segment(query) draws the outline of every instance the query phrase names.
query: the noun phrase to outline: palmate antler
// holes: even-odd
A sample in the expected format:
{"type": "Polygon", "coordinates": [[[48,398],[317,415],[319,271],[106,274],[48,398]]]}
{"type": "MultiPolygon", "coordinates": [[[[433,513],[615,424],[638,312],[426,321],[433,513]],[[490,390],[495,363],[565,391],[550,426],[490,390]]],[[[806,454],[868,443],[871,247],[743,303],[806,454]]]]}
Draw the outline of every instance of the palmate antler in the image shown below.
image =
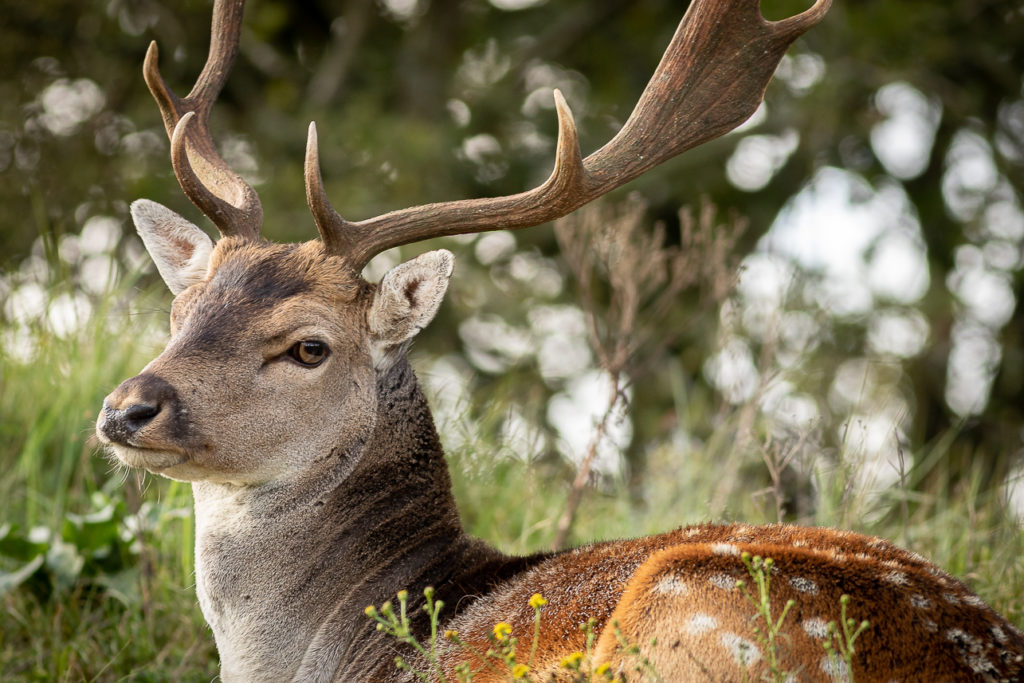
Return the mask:
{"type": "MultiPolygon", "coordinates": [[[[526,192],[502,197],[453,201],[406,208],[358,222],[347,221],[334,210],[326,196],[319,167],[316,127],[310,124],[306,151],[305,174],[307,200],[327,250],[343,258],[357,274],[374,255],[392,247],[435,237],[503,229],[521,229],[553,220],[624,184],[675,155],[724,134],[747,119],[757,109],[772,74],[789,45],[824,16],[832,0],[819,0],[802,14],[780,21],[767,22],[760,13],[760,0],[693,0],[654,74],[624,126],[612,140],[588,157],[582,159],[574,119],[561,93],[554,92],[559,128],[554,171],[542,185],[526,192]]],[[[208,129],[209,110],[224,81],[237,49],[243,0],[215,0],[211,55],[194,89],[183,101],[168,90],[156,70],[156,45],[152,45],[146,60],[146,78],[160,106],[172,144],[172,159],[179,181],[188,196],[224,233],[255,237],[263,214],[254,191],[216,155],[208,129]],[[190,112],[195,110],[196,122],[192,125],[190,112]]]]}

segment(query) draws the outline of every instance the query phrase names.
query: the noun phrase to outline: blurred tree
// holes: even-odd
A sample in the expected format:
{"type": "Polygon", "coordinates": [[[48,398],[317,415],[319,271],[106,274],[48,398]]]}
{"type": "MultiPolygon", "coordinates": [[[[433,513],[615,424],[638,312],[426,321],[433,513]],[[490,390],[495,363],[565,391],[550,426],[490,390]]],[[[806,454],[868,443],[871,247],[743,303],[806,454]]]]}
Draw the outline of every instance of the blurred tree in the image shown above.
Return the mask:
{"type": "MultiPolygon", "coordinates": [[[[678,236],[677,210],[706,196],[751,220],[739,249],[769,253],[802,274],[776,312],[776,333],[765,334],[743,317],[726,335],[709,315],[707,324],[687,324],[673,350],[697,407],[731,399],[711,361],[730,338],[758,364],[775,366],[797,319],[814,323],[795,375],[791,358],[775,376],[761,368],[761,390],[781,376],[791,394],[813,396],[817,448],[839,447],[851,406],[834,396],[853,359],[896,368],[879,388],[905,398],[898,430],[917,447],[955,430],[954,464],[981,458],[994,483],[1003,480],[1021,449],[1024,402],[1024,310],[1019,306],[1023,231],[1020,190],[1024,185],[1024,9],[996,0],[956,0],[949,2],[865,0],[834,5],[827,20],[794,46],[753,125],[691,152],[630,185],[649,201],[649,214],[678,236]],[[829,273],[763,237],[782,230],[828,169],[838,169],[854,204],[895,195],[888,233],[908,224],[926,259],[927,286],[917,298],[874,294],[866,307],[836,314],[817,295],[827,287],[829,273]],[[902,354],[886,351],[874,333],[881,320],[924,321],[928,341],[902,354]],[[806,309],[805,319],[785,314],[806,309]]],[[[307,239],[314,234],[305,208],[301,170],[305,125],[318,120],[327,190],[340,211],[357,219],[414,203],[517,192],[545,177],[551,165],[555,125],[550,89],[562,88],[577,115],[585,154],[604,143],[628,115],[683,12],[683,3],[660,0],[563,1],[485,0],[251,0],[239,61],[214,114],[215,131],[227,157],[256,183],[266,209],[265,235],[276,240],[307,239]]],[[[159,41],[163,75],[178,92],[187,90],[206,59],[209,2],[199,0],[160,3],[153,0],[38,0],[6,6],[0,34],[0,188],[1,295],[5,297],[22,283],[28,254],[54,259],[64,235],[77,235],[93,216],[112,216],[125,227],[128,201],[146,195],[197,219],[175,184],[159,119],[139,72],[148,40],[159,41]]],[[[494,320],[539,345],[531,312],[573,302],[550,230],[539,228],[504,239],[449,240],[462,254],[453,300],[419,346],[481,369],[479,392],[512,385],[535,423],[546,421],[542,406],[567,380],[543,378],[536,352],[476,348],[466,321],[494,320]]],[[[673,427],[672,384],[661,376],[636,397],[634,445],[673,427]]],[[[797,13],[810,2],[765,0],[769,19],[797,13]]],[[[711,412],[690,417],[696,436],[710,429],[711,412]]],[[[634,473],[642,472],[643,448],[629,451],[634,473]]],[[[680,310],[665,315],[666,326],[690,319],[680,310]]]]}

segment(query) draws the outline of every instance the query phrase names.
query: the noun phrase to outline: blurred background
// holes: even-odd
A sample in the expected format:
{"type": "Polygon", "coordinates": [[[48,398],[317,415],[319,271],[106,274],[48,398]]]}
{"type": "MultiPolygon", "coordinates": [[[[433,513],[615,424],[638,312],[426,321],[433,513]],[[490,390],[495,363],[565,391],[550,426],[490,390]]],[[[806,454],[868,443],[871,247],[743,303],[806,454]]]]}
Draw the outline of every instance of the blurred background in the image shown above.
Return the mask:
{"type": "MultiPolygon", "coordinates": [[[[440,240],[381,254],[367,269],[369,279],[429,247],[453,249],[458,263],[447,303],[412,351],[452,458],[460,501],[469,529],[515,551],[550,546],[580,461],[594,455],[581,513],[567,540],[652,531],[706,518],[828,523],[889,535],[972,577],[983,596],[1024,625],[1021,519],[1024,511],[1024,307],[1019,305],[1024,227],[1024,8],[993,0],[863,0],[838,3],[785,57],[759,111],[740,129],[663,165],[558,226],[440,240]],[[634,309],[622,312],[622,292],[636,290],[634,309]]],[[[152,198],[209,227],[182,195],[170,169],[168,143],[140,69],[149,40],[159,41],[163,76],[183,96],[207,57],[210,3],[196,0],[37,0],[8,4],[0,29],[0,217],[0,587],[9,616],[0,665],[26,679],[72,670],[91,680],[168,666],[185,679],[213,656],[188,587],[191,568],[188,487],[116,472],[91,442],[91,425],[103,395],[154,357],[166,339],[169,300],[127,217],[130,201],[152,198]]],[[[603,145],[626,119],[686,8],[682,0],[253,0],[247,9],[239,59],[213,114],[214,133],[224,157],[259,190],[265,211],[264,236],[277,241],[307,240],[316,234],[305,203],[301,171],[307,123],[317,121],[325,185],[337,210],[352,220],[426,202],[514,193],[542,182],[552,165],[556,126],[551,90],[561,88],[575,114],[585,155],[603,145]]],[[[764,16],[776,20],[806,9],[807,1],[764,0],[764,16]]]]}

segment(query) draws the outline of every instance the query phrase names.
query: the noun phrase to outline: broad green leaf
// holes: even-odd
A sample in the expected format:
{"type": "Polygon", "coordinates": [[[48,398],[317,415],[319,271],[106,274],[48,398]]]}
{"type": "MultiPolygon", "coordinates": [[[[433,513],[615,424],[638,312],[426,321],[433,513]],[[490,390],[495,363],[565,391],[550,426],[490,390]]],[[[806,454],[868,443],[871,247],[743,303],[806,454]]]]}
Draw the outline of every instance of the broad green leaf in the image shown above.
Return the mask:
{"type": "Polygon", "coordinates": [[[19,586],[32,576],[43,564],[44,560],[44,556],[40,554],[19,569],[12,572],[0,573],[0,596],[19,586]]]}
{"type": "Polygon", "coordinates": [[[17,525],[6,523],[0,527],[0,556],[7,557],[19,561],[26,562],[45,552],[47,548],[46,544],[34,542],[20,533],[17,525]]]}
{"type": "Polygon", "coordinates": [[[100,575],[93,579],[95,583],[104,587],[108,594],[126,606],[130,607],[140,603],[141,595],[138,584],[140,569],[136,566],[113,573],[100,575]]]}
{"type": "Polygon", "coordinates": [[[76,581],[84,565],[84,559],[74,545],[55,539],[46,555],[46,567],[51,572],[55,589],[59,591],[69,589],[76,581]]]}

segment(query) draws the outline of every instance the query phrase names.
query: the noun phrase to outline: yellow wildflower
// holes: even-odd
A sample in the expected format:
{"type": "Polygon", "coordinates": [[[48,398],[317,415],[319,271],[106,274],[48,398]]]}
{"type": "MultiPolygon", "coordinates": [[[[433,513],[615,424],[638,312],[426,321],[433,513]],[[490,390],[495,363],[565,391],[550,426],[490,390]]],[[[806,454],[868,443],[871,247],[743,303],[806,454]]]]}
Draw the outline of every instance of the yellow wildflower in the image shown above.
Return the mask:
{"type": "Polygon", "coordinates": [[[539,593],[535,593],[530,597],[528,605],[535,610],[548,604],[548,600],[547,600],[539,593]]]}
{"type": "Polygon", "coordinates": [[[561,667],[569,669],[578,669],[584,656],[582,652],[577,651],[570,654],[561,660],[561,667]]]}
{"type": "Polygon", "coordinates": [[[529,667],[524,664],[518,664],[513,667],[512,674],[513,679],[520,679],[524,678],[529,671],[529,667]]]}
{"type": "Polygon", "coordinates": [[[373,605],[369,605],[364,610],[364,614],[367,616],[372,617],[376,614],[376,609],[373,605]]]}
{"type": "Polygon", "coordinates": [[[447,640],[455,640],[458,636],[458,632],[455,630],[446,630],[444,633],[444,638],[447,640]]]}
{"type": "Polygon", "coordinates": [[[598,675],[604,676],[608,674],[610,670],[610,664],[605,663],[598,666],[595,670],[595,674],[598,675]]]}
{"type": "Polygon", "coordinates": [[[500,622],[494,625],[493,630],[494,636],[499,640],[503,640],[509,637],[512,632],[512,627],[508,623],[500,622]]]}

